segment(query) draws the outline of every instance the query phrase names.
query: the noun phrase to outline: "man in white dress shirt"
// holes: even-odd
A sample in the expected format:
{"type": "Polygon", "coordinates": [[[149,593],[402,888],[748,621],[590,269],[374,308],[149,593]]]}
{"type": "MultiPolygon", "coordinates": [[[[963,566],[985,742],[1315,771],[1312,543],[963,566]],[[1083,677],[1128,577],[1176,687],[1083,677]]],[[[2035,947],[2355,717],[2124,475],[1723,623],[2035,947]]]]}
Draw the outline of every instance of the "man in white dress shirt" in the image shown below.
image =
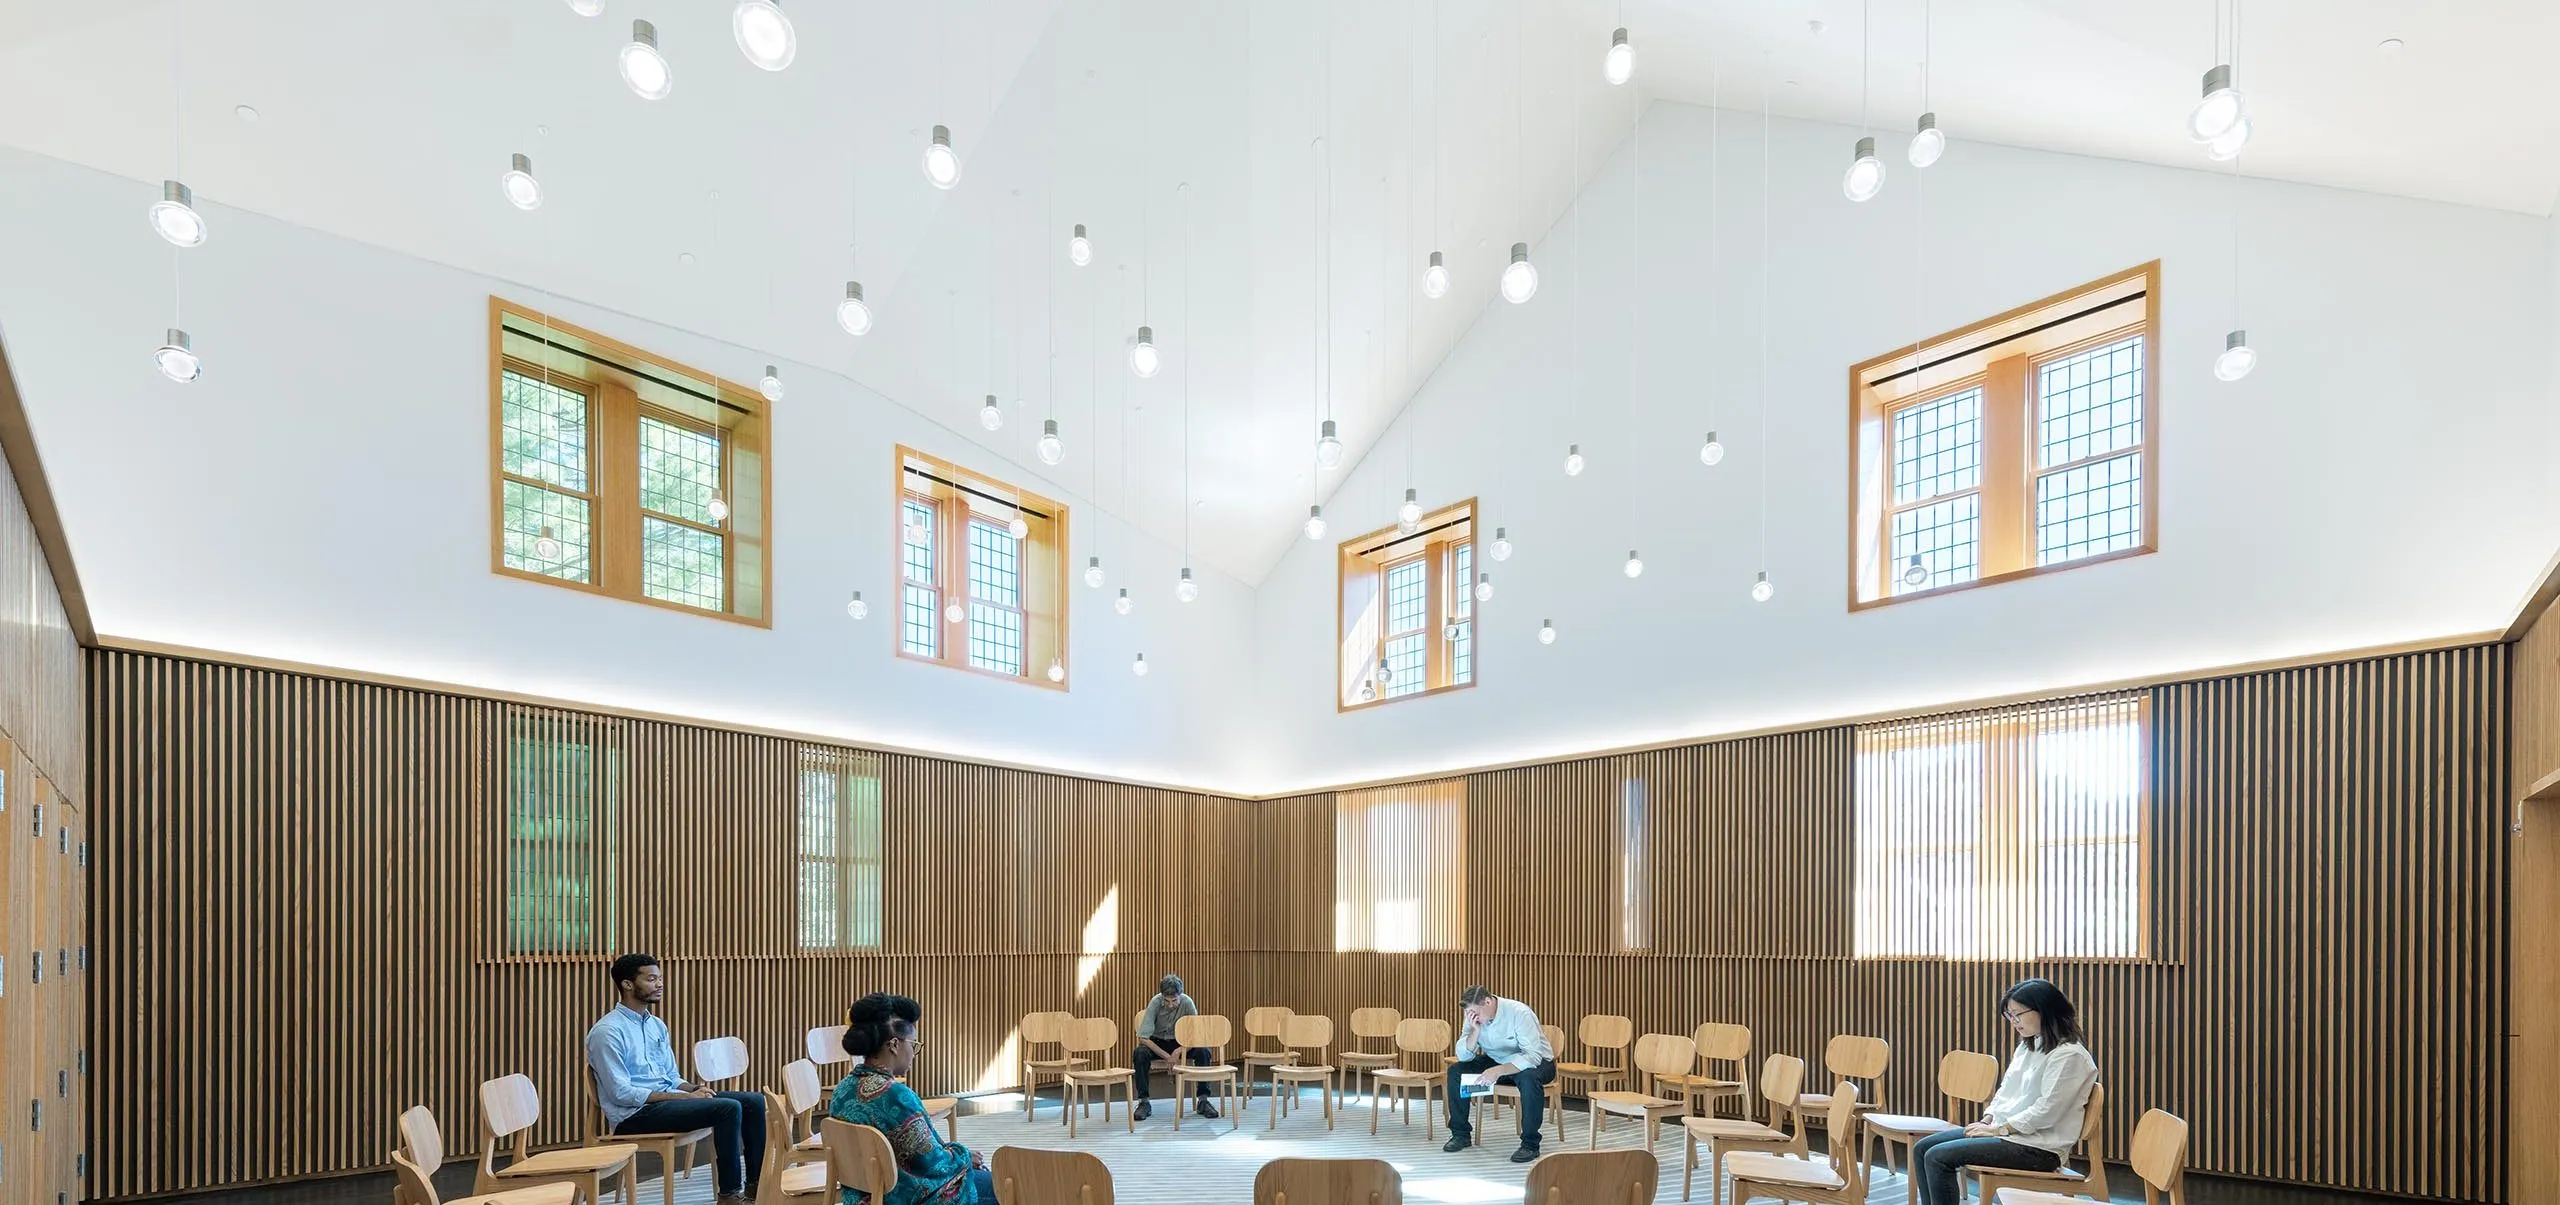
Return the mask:
{"type": "Polygon", "coordinates": [[[1455,1055],[1461,1060],[1448,1068],[1447,1090],[1448,1124],[1452,1135],[1443,1150],[1460,1152],[1473,1143],[1468,1090],[1481,1092],[1496,1084],[1509,1084],[1519,1089],[1520,1147],[1508,1158],[1515,1163],[1534,1162],[1539,1153],[1546,1087],[1556,1074],[1554,1054],[1534,1011],[1520,1001],[1498,998],[1482,985],[1467,987],[1461,997],[1463,1032],[1456,1042],[1455,1055]]]}

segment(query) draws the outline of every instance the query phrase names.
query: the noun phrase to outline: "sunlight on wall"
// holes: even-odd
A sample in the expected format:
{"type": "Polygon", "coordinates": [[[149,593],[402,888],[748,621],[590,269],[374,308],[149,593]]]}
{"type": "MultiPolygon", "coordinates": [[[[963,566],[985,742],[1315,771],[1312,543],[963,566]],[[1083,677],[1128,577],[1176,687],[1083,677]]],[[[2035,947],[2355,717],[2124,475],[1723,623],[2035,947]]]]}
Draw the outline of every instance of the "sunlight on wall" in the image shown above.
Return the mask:
{"type": "Polygon", "coordinates": [[[1108,891],[1089,919],[1084,929],[1078,968],[1078,993],[1080,997],[1087,991],[1107,960],[1107,956],[1116,950],[1118,935],[1117,904],[1117,887],[1116,882],[1108,891]]]}
{"type": "Polygon", "coordinates": [[[1020,1061],[1020,1032],[1018,1027],[1009,1033],[994,1056],[983,1068],[970,1092],[983,1093],[1018,1086],[1021,1074],[1020,1061]]]}

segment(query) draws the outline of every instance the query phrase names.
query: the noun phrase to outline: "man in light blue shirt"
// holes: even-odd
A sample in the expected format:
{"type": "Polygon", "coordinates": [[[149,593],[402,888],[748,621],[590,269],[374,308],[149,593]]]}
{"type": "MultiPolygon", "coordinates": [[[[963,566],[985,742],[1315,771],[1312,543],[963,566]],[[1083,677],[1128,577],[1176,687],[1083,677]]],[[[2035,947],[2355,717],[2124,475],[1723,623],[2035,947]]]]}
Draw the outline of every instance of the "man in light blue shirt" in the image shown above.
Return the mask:
{"type": "Polygon", "coordinates": [[[1482,984],[1466,987],[1461,997],[1463,1031],[1455,1046],[1458,1062],[1448,1067],[1446,1097],[1451,1135],[1443,1150],[1456,1153],[1472,1145],[1469,1090],[1480,1094],[1496,1084],[1512,1084],[1519,1090],[1520,1146],[1509,1158],[1513,1163],[1530,1163],[1538,1158],[1547,1084],[1556,1076],[1554,1054],[1535,1013],[1525,1003],[1496,997],[1482,984]]]}
{"type": "Polygon", "coordinates": [[[764,1152],[765,1105],[760,1094],[744,1092],[717,1093],[681,1078],[666,1024],[654,1014],[664,997],[664,975],[655,957],[637,953],[620,956],[610,967],[618,1005],[589,1029],[584,1042],[587,1064],[594,1073],[599,1102],[611,1130],[617,1134],[685,1133],[705,1128],[713,1131],[719,1196],[725,1201],[754,1199],[764,1152]]]}

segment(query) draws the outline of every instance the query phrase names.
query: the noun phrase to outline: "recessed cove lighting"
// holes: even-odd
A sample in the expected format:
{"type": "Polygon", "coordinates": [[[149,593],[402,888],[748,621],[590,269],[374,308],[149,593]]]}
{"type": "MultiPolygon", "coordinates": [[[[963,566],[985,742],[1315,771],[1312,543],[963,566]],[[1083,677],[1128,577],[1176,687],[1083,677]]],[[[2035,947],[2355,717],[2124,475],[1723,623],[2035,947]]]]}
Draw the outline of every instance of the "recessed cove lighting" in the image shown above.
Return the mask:
{"type": "Polygon", "coordinates": [[[951,132],[946,125],[934,125],[923,159],[923,169],[929,181],[937,188],[946,190],[955,186],[961,176],[961,162],[951,142],[951,132]]]}
{"type": "Polygon", "coordinates": [[[160,372],[173,382],[187,383],[198,379],[202,370],[201,360],[192,350],[191,340],[186,331],[170,327],[166,333],[166,342],[153,352],[153,361],[160,372]]]}
{"type": "Polygon", "coordinates": [[[845,286],[844,297],[836,309],[836,317],[839,324],[849,335],[862,336],[872,329],[873,321],[872,313],[864,300],[862,285],[857,281],[848,281],[845,286]]]}
{"type": "Polygon", "coordinates": [[[502,176],[502,190],[507,200],[519,210],[530,211],[538,209],[543,199],[540,185],[533,175],[531,162],[527,154],[512,154],[510,169],[502,176]]]}
{"type": "Polygon", "coordinates": [[[192,192],[185,184],[168,179],[164,184],[162,199],[151,206],[148,217],[153,230],[166,241],[177,247],[190,248],[202,245],[207,236],[207,226],[202,216],[192,205],[192,192]]]}
{"type": "Polygon", "coordinates": [[[778,0],[739,0],[732,15],[733,36],[742,52],[752,64],[767,71],[779,71],[789,66],[796,55],[796,33],[790,20],[781,10],[778,0]]]}
{"type": "Polygon", "coordinates": [[[648,20],[634,19],[631,39],[620,51],[619,65],[622,78],[635,94],[646,100],[662,100],[672,92],[672,68],[658,47],[657,30],[648,20]]]}

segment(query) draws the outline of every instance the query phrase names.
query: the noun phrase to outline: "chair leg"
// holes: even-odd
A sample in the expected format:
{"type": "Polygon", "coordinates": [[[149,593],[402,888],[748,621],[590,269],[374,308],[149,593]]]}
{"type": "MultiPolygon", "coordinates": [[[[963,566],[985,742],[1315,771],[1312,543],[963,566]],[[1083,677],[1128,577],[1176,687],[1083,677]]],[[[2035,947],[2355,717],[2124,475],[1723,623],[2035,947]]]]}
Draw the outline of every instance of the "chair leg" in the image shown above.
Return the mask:
{"type": "MultiPolygon", "coordinates": [[[[663,1152],[661,1175],[664,1205],[675,1205],[675,1166],[677,1145],[671,1142],[663,1152]]],[[[636,1175],[637,1160],[635,1155],[634,1161],[626,1176],[636,1175]]]]}
{"type": "Polygon", "coordinates": [[[1681,1200],[1685,1202],[1690,1200],[1697,1163],[1697,1147],[1694,1133],[1689,1133],[1684,1126],[1684,1157],[1683,1180],[1681,1200]]]}

